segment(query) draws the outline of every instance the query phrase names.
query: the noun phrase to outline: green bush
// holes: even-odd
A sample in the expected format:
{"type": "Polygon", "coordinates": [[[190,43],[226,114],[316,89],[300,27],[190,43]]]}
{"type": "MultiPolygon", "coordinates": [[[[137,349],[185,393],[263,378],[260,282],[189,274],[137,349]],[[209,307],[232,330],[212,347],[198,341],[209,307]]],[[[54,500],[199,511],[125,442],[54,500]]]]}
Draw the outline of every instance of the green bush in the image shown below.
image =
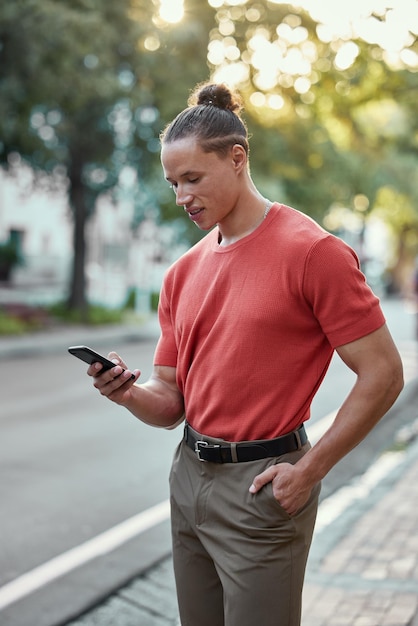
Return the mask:
{"type": "Polygon", "coordinates": [[[63,301],[49,307],[49,311],[52,316],[67,323],[74,324],[85,323],[93,325],[111,324],[121,322],[123,318],[123,311],[110,309],[99,305],[89,305],[86,312],[78,310],[69,309],[67,304],[63,301]]]}
{"type": "Polygon", "coordinates": [[[31,331],[38,330],[48,327],[51,323],[51,319],[47,312],[43,307],[20,303],[6,303],[1,306],[0,311],[0,335],[19,334],[31,331]]]}
{"type": "Polygon", "coordinates": [[[0,311],[0,335],[17,335],[24,334],[29,328],[28,324],[24,321],[0,311]]]}
{"type": "Polygon", "coordinates": [[[94,305],[89,307],[88,312],[88,322],[93,325],[110,324],[115,323],[119,323],[123,321],[123,311],[119,310],[107,309],[98,305],[94,305]]]}

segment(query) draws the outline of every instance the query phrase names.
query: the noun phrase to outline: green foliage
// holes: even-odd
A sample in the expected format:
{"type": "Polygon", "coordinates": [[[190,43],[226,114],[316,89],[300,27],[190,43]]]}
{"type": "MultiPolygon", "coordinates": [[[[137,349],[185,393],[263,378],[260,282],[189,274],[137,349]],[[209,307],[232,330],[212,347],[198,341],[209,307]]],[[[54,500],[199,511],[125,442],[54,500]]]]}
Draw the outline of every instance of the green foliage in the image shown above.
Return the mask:
{"type": "Polygon", "coordinates": [[[158,6],[145,0],[64,0],[58,3],[53,0],[17,0],[0,4],[0,161],[7,167],[26,161],[35,171],[51,173],[51,179],[68,188],[69,201],[74,213],[74,264],[70,287],[69,306],[80,311],[85,307],[85,225],[99,195],[111,189],[117,197],[136,197],[137,223],[149,211],[158,211],[161,182],[158,135],[163,125],[184,103],[189,85],[200,80],[207,73],[205,40],[210,26],[201,19],[198,2],[192,3],[183,24],[177,29],[170,29],[157,18],[158,6]],[[135,171],[138,177],[135,187],[126,188],[121,177],[127,166],[135,171]],[[180,81],[176,78],[187,73],[189,80],[180,81]]]}
{"type": "Polygon", "coordinates": [[[205,46],[201,45],[207,36],[208,28],[199,15],[197,6],[188,11],[186,21],[177,28],[168,29],[155,21],[156,5],[144,0],[119,0],[67,0],[57,3],[52,0],[17,0],[0,6],[0,83],[2,91],[0,106],[0,135],[2,146],[0,156],[7,165],[14,150],[36,170],[61,171],[68,176],[79,169],[83,184],[90,193],[89,200],[94,201],[98,193],[116,186],[122,166],[131,165],[142,175],[148,175],[158,163],[158,136],[162,126],[183,106],[191,83],[202,79],[207,73],[205,46]],[[147,39],[153,39],[156,49],[148,49],[147,39]],[[189,79],[179,81],[172,78],[185,75],[186,69],[189,79]]]}
{"type": "MultiPolygon", "coordinates": [[[[321,222],[333,206],[354,210],[358,196],[367,197],[367,208],[363,215],[366,220],[371,211],[385,216],[404,254],[415,255],[416,221],[418,217],[418,73],[417,68],[409,68],[401,59],[413,59],[418,51],[417,39],[410,30],[405,40],[406,55],[400,55],[395,66],[394,55],[386,53],[378,44],[365,42],[353,30],[340,37],[320,37],[321,29],[309,14],[296,5],[255,0],[248,0],[245,4],[232,7],[223,4],[217,11],[218,28],[212,31],[211,37],[218,42],[218,59],[212,65],[212,72],[228,71],[233,77],[233,69],[243,77],[238,85],[244,96],[247,120],[251,133],[251,162],[253,177],[265,194],[293,205],[321,222]],[[228,51],[234,50],[234,59],[230,61],[219,52],[221,41],[228,51]],[[341,53],[349,48],[354,54],[348,63],[341,63],[341,53]],[[409,205],[408,216],[400,207],[400,198],[409,205]],[[392,191],[395,202],[388,202],[388,186],[392,191]]],[[[373,23],[382,25],[389,16],[389,12],[381,11],[373,23]]]]}
{"type": "Polygon", "coordinates": [[[87,319],[89,324],[94,325],[110,324],[119,323],[123,321],[123,312],[119,310],[113,310],[103,307],[96,305],[91,305],[88,309],[88,315],[87,319]]]}
{"type": "Polygon", "coordinates": [[[14,304],[10,303],[2,306],[0,309],[0,335],[15,335],[42,329],[48,327],[51,322],[51,320],[45,309],[41,307],[16,303],[14,304]]]}
{"type": "Polygon", "coordinates": [[[19,335],[23,334],[32,328],[28,323],[12,315],[10,315],[0,310],[0,336],[15,335],[19,335]]]}
{"type": "Polygon", "coordinates": [[[48,310],[51,315],[61,321],[72,324],[78,324],[99,325],[119,323],[123,321],[123,311],[116,309],[109,309],[105,307],[97,305],[91,305],[87,306],[86,310],[82,312],[76,309],[69,308],[67,302],[60,302],[51,306],[48,310]]]}
{"type": "Polygon", "coordinates": [[[105,307],[94,305],[88,306],[84,316],[78,311],[73,309],[69,309],[66,303],[57,303],[47,308],[33,307],[22,305],[9,305],[0,310],[0,335],[19,335],[55,326],[62,323],[69,324],[85,324],[93,326],[122,323],[124,320],[124,311],[118,310],[112,310],[105,307]]]}

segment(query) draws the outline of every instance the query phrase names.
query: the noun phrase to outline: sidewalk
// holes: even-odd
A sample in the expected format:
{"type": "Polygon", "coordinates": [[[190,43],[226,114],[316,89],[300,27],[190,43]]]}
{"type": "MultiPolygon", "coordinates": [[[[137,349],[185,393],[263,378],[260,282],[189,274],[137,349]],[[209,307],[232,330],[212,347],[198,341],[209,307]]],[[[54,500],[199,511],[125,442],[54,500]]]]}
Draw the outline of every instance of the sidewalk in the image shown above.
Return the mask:
{"type": "MultiPolygon", "coordinates": [[[[367,488],[367,480],[357,485],[360,497],[328,526],[324,525],[315,534],[307,574],[304,597],[303,626],[410,626],[418,624],[418,508],[418,443],[415,439],[402,451],[386,453],[379,461],[380,469],[386,464],[387,470],[381,480],[367,488]]],[[[322,508],[326,506],[325,501],[321,507],[318,521],[320,527],[322,508]]],[[[412,435],[416,438],[417,420],[412,435]]],[[[415,404],[414,410],[417,416],[418,408],[415,404]]]]}
{"type": "MultiPolygon", "coordinates": [[[[306,576],[302,626],[418,626],[418,349],[415,341],[413,355],[409,354],[410,381],[399,399],[396,420],[408,426],[401,429],[395,442],[388,441],[388,450],[360,477],[321,503],[306,576]]],[[[166,559],[141,574],[128,585],[116,592],[90,611],[64,626],[174,626],[179,625],[171,558],[168,554],[166,559]]],[[[0,339],[0,359],[62,349],[62,345],[84,342],[98,347],[123,340],[137,340],[158,335],[157,322],[153,317],[141,328],[118,327],[95,329],[72,328],[15,339],[8,338],[0,339]]]]}

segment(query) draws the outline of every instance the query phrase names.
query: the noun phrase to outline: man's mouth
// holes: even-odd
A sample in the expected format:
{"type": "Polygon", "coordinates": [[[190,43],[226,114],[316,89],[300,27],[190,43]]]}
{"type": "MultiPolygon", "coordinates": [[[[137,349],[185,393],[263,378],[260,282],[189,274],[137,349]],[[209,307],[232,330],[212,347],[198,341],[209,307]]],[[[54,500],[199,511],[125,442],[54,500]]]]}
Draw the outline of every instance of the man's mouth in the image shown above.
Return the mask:
{"type": "Polygon", "coordinates": [[[188,213],[191,218],[195,217],[196,216],[205,209],[201,208],[199,208],[197,209],[189,210],[188,213]]]}

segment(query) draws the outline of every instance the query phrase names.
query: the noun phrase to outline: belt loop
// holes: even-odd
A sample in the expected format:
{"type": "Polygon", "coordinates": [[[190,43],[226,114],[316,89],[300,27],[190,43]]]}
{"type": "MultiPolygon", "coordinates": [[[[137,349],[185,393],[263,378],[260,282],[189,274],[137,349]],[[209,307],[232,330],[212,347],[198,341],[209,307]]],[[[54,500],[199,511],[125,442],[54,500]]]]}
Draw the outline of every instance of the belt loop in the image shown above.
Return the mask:
{"type": "Polygon", "coordinates": [[[302,446],[301,438],[300,436],[299,429],[297,430],[295,430],[294,433],[296,439],[297,445],[297,450],[301,450],[302,446]]]}
{"type": "Polygon", "coordinates": [[[231,454],[231,458],[233,463],[237,463],[238,462],[237,449],[237,445],[235,442],[231,442],[230,447],[231,454]]]}

